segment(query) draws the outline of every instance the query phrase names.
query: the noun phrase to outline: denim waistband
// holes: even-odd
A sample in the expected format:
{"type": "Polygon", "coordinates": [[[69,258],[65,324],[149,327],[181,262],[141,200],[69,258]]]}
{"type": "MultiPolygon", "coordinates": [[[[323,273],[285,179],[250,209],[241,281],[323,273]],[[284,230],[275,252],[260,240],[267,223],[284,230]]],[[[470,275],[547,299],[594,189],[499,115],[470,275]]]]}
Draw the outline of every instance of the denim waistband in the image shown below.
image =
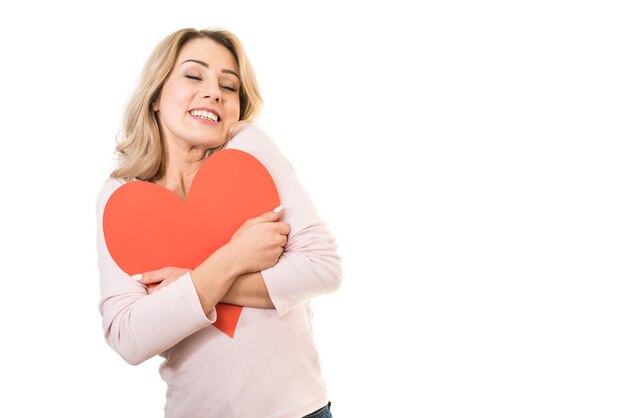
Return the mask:
{"type": "Polygon", "coordinates": [[[330,411],[331,402],[328,403],[328,404],[321,408],[309,414],[302,418],[332,418],[330,411]]]}

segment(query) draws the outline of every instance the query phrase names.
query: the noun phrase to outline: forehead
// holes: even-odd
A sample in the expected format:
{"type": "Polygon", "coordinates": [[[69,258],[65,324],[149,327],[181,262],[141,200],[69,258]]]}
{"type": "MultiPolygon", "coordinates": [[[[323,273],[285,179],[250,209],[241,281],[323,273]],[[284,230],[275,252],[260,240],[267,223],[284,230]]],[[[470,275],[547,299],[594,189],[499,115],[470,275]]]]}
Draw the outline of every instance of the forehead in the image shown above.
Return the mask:
{"type": "Polygon", "coordinates": [[[187,42],[181,49],[177,61],[177,65],[179,65],[186,60],[192,59],[202,61],[207,63],[211,66],[214,65],[220,67],[219,69],[223,69],[225,68],[234,70],[239,69],[235,59],[229,50],[222,45],[210,39],[204,38],[198,38],[187,42]]]}

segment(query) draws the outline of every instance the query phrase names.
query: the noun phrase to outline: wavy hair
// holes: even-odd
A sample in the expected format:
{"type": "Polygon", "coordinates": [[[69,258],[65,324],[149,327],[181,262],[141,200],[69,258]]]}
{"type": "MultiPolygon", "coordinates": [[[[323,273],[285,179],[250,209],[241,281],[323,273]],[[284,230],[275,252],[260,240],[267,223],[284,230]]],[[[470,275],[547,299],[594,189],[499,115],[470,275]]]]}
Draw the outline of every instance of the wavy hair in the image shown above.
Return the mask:
{"type": "MultiPolygon", "coordinates": [[[[121,178],[127,180],[136,179],[148,181],[158,179],[164,175],[164,145],[156,114],[153,110],[153,104],[159,96],[165,81],[171,72],[184,45],[193,39],[208,38],[223,46],[231,52],[238,64],[241,80],[239,121],[228,134],[227,141],[232,136],[239,125],[246,122],[251,122],[260,112],[263,102],[253,69],[241,43],[235,35],[225,30],[212,28],[200,30],[185,28],[172,33],[159,43],[146,63],[137,86],[125,110],[123,125],[117,141],[116,152],[118,159],[118,166],[111,174],[111,178],[121,178]]],[[[222,146],[209,150],[206,156],[224,147],[225,143],[222,146]]]]}

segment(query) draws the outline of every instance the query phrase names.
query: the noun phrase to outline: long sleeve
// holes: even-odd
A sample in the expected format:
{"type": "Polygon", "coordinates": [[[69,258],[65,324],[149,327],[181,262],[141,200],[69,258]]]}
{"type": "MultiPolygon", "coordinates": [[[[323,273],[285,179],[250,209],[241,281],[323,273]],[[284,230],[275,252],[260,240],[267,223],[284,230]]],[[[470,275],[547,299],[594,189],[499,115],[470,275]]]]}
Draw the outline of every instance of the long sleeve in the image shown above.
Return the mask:
{"type": "Polygon", "coordinates": [[[283,315],[295,307],[313,297],[335,291],[340,286],[342,278],[341,258],[338,254],[336,241],[314,207],[310,197],[297,178],[292,166],[269,137],[261,130],[253,125],[247,125],[227,144],[227,148],[239,149],[252,155],[264,165],[274,179],[284,211],[281,219],[289,224],[291,229],[284,252],[276,265],[261,272],[270,296],[279,315],[283,315]]]}
{"type": "Polygon", "coordinates": [[[106,341],[124,360],[133,365],[138,364],[166,350],[193,333],[213,323],[216,319],[216,313],[214,309],[207,318],[203,311],[189,273],[153,294],[148,295],[144,286],[129,277],[113,260],[106,246],[103,230],[103,214],[106,203],[113,192],[123,184],[120,180],[110,179],[104,185],[97,199],[97,243],[101,296],[99,307],[103,320],[103,327],[106,341]]]}

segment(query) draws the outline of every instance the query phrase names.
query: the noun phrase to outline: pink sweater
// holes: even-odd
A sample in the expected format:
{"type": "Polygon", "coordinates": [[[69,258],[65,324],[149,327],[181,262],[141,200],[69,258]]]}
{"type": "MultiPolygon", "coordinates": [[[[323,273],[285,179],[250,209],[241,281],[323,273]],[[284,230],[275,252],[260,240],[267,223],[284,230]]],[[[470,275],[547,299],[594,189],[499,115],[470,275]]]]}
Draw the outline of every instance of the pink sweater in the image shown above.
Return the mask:
{"type": "Polygon", "coordinates": [[[107,250],[102,229],[102,216],[107,200],[124,181],[110,178],[104,185],[97,201],[98,232],[97,241],[101,288],[100,310],[106,339],[110,346],[130,364],[138,364],[156,355],[165,358],[160,367],[161,376],[168,385],[165,417],[274,418],[288,418],[301,417],[325,405],[328,401],[325,384],[321,377],[319,358],[313,339],[309,298],[337,290],[341,281],[340,258],[337,253],[335,240],[315,209],[310,198],[297,179],[292,167],[269,137],[254,125],[247,125],[225,147],[239,149],[256,157],[267,169],[274,179],[284,210],[282,219],[292,227],[285,251],[275,266],[261,272],[276,309],[244,308],[233,339],[211,326],[217,317],[214,309],[207,317],[203,312],[189,274],[149,296],[144,285],[133,280],[117,266],[107,250]]]}

